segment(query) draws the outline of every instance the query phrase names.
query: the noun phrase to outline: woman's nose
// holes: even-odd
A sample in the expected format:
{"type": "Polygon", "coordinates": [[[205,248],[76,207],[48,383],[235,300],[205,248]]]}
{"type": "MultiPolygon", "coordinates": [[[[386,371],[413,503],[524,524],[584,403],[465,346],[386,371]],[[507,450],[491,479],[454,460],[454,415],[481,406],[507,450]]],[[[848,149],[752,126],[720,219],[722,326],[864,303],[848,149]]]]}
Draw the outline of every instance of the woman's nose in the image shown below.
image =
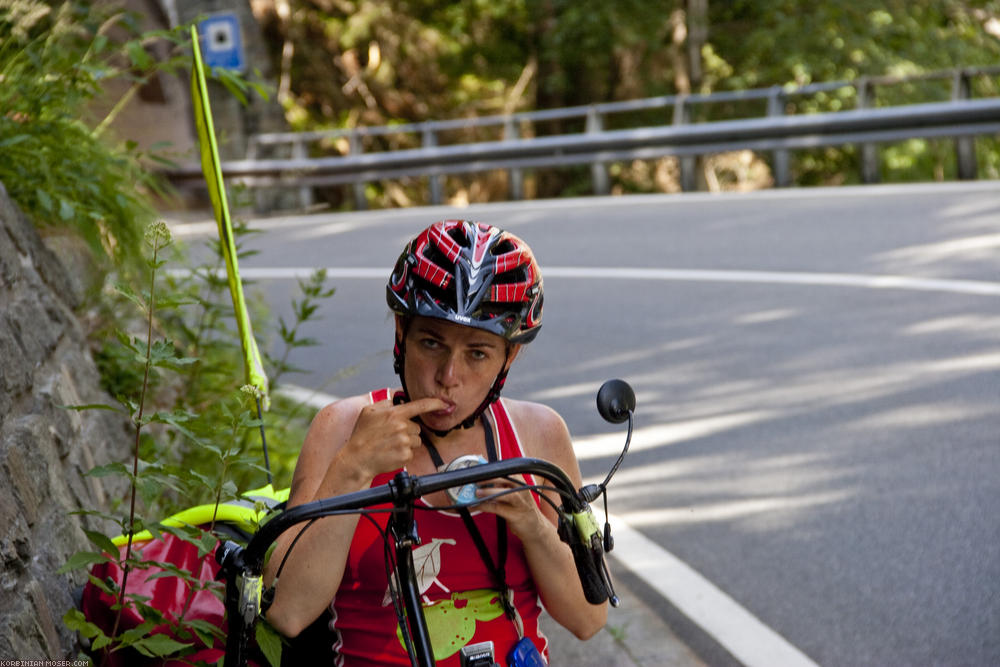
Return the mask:
{"type": "Polygon", "coordinates": [[[457,383],[458,375],[458,361],[454,355],[448,355],[442,362],[438,369],[438,382],[443,386],[452,386],[457,383]]]}

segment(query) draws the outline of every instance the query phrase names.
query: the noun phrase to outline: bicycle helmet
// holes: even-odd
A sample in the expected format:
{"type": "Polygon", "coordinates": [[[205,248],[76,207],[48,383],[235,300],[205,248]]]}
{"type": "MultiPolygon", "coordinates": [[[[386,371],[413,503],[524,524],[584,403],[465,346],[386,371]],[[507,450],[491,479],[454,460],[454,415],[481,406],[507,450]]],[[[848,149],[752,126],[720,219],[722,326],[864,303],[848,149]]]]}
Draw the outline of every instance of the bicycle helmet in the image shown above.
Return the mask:
{"type": "Polygon", "coordinates": [[[519,237],[489,225],[473,221],[450,220],[432,224],[411,241],[398,259],[387,286],[387,303],[393,311],[405,317],[420,315],[444,320],[494,333],[513,343],[526,344],[536,336],[541,324],[543,294],[541,273],[530,249],[519,237]]]}
{"type": "MultiPolygon", "coordinates": [[[[406,387],[403,375],[404,344],[406,328],[414,316],[431,317],[487,331],[500,336],[508,342],[507,355],[512,344],[527,344],[535,338],[541,326],[543,298],[542,276],[532,252],[525,242],[508,232],[484,223],[464,220],[447,220],[432,224],[410,241],[398,259],[387,283],[386,298],[390,309],[404,318],[403,340],[397,339],[394,349],[395,370],[406,387]]],[[[468,427],[499,395],[507,373],[502,370],[482,405],[459,426],[468,427]]]]}

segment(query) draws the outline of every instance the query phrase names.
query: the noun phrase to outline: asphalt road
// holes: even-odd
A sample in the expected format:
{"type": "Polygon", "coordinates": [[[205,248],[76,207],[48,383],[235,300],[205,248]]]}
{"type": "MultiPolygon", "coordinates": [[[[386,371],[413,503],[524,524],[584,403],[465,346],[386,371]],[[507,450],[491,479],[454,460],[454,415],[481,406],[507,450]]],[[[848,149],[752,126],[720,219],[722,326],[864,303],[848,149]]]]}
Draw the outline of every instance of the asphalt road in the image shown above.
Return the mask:
{"type": "MultiPolygon", "coordinates": [[[[825,665],[1000,665],[1000,183],[778,191],[742,195],[669,195],[502,204],[458,210],[440,208],[261,220],[251,245],[262,252],[242,264],[249,276],[276,269],[261,285],[279,313],[286,312],[294,287],[290,269],[331,266],[337,293],[324,307],[322,324],[307,332],[326,343],[292,360],[314,371],[292,381],[334,395],[348,395],[391,384],[391,326],[384,303],[384,277],[408,237],[428,222],[447,217],[472,217],[508,228],[533,245],[547,279],[543,331],[514,367],[506,393],[548,403],[562,413],[577,439],[585,475],[596,477],[608,469],[622,440],[620,429],[603,423],[592,405],[601,381],[620,376],[635,386],[638,402],[633,449],[612,485],[609,510],[626,528],[691,567],[731,602],[813,662],[825,665]]],[[[713,629],[692,621],[682,631],[716,663],[739,644],[735,622],[713,629]]],[[[653,599],[673,590],[649,568],[628,576],[653,599]]],[[[690,616],[681,595],[662,604],[665,615],[690,616]]],[[[615,568],[628,571],[631,548],[617,550],[615,568]]]]}

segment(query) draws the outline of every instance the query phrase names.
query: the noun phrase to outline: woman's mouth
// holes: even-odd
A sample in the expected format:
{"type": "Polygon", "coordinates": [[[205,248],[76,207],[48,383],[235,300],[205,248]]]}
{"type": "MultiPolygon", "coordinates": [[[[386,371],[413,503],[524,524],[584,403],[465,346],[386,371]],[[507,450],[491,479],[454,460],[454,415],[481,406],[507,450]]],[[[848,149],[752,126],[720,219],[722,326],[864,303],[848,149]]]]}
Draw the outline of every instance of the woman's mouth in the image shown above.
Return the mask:
{"type": "Polygon", "coordinates": [[[438,397],[439,399],[447,404],[445,408],[431,412],[430,414],[436,417],[440,417],[441,418],[451,416],[455,411],[457,407],[455,403],[444,398],[438,397]]]}

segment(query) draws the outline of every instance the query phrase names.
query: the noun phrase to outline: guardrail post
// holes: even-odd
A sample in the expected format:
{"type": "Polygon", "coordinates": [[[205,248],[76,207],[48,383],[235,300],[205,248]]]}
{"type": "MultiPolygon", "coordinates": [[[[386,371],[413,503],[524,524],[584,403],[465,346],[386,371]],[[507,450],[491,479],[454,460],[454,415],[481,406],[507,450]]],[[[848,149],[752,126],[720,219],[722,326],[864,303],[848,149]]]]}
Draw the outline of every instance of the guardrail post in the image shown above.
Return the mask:
{"type": "MultiPolygon", "coordinates": [[[[523,199],[523,174],[521,168],[510,168],[508,171],[508,199],[518,201],[523,199]]],[[[513,141],[520,138],[519,130],[515,124],[513,116],[508,115],[504,118],[503,125],[503,140],[513,141]]]]}
{"type": "MultiPolygon", "coordinates": [[[[860,145],[861,159],[861,174],[862,182],[866,184],[878,183],[880,179],[879,154],[877,145],[869,143],[864,143],[860,145]]],[[[874,88],[868,77],[861,77],[856,84],[857,106],[860,110],[874,106],[874,88]]]]}
{"type": "MultiPolygon", "coordinates": [[[[442,203],[443,195],[443,191],[442,176],[431,174],[428,177],[430,200],[431,205],[438,205],[442,203]]],[[[431,127],[425,127],[422,132],[422,146],[426,148],[432,148],[437,146],[437,138],[436,131],[431,127]]]]}
{"type": "MultiPolygon", "coordinates": [[[[352,184],[355,208],[358,210],[367,210],[367,199],[365,193],[365,184],[360,182],[352,184]]],[[[351,131],[348,137],[349,147],[350,154],[362,154],[363,148],[361,138],[356,131],[351,131]]]]}
{"type": "MultiPolygon", "coordinates": [[[[312,187],[308,186],[301,186],[299,190],[298,198],[300,207],[304,209],[310,207],[314,203],[312,187]]],[[[296,138],[292,144],[292,157],[297,160],[304,160],[308,157],[304,140],[296,138]]]]}
{"type": "MultiPolygon", "coordinates": [[[[957,170],[957,175],[960,180],[975,180],[977,176],[977,161],[974,137],[957,137],[955,143],[957,170]]],[[[955,71],[952,90],[952,100],[957,101],[971,99],[971,85],[969,73],[960,69],[955,71]]]]}
{"type": "MultiPolygon", "coordinates": [[[[245,159],[250,161],[254,161],[258,159],[259,141],[255,135],[251,135],[248,141],[245,159]]],[[[263,194],[259,188],[254,188],[253,195],[255,211],[261,211],[265,210],[265,202],[263,194]]]]}
{"type": "MultiPolygon", "coordinates": [[[[595,195],[608,195],[610,192],[610,187],[607,167],[603,163],[595,162],[591,164],[592,181],[593,189],[595,195]]],[[[589,134],[597,134],[603,132],[603,118],[592,105],[587,111],[585,132],[589,134]]]]}
{"type": "MultiPolygon", "coordinates": [[[[697,190],[697,156],[687,155],[679,157],[680,169],[680,183],[682,191],[689,192],[697,190]]],[[[675,103],[673,117],[673,122],[676,125],[687,124],[690,122],[690,109],[686,102],[686,96],[678,96],[675,103]]]]}
{"type": "MultiPolygon", "coordinates": [[[[773,175],[776,187],[787,187],[791,186],[789,150],[784,149],[777,149],[772,152],[773,166],[773,175]]],[[[783,116],[785,109],[785,97],[783,89],[779,86],[774,86],[770,90],[767,100],[767,117],[783,116]]]]}

